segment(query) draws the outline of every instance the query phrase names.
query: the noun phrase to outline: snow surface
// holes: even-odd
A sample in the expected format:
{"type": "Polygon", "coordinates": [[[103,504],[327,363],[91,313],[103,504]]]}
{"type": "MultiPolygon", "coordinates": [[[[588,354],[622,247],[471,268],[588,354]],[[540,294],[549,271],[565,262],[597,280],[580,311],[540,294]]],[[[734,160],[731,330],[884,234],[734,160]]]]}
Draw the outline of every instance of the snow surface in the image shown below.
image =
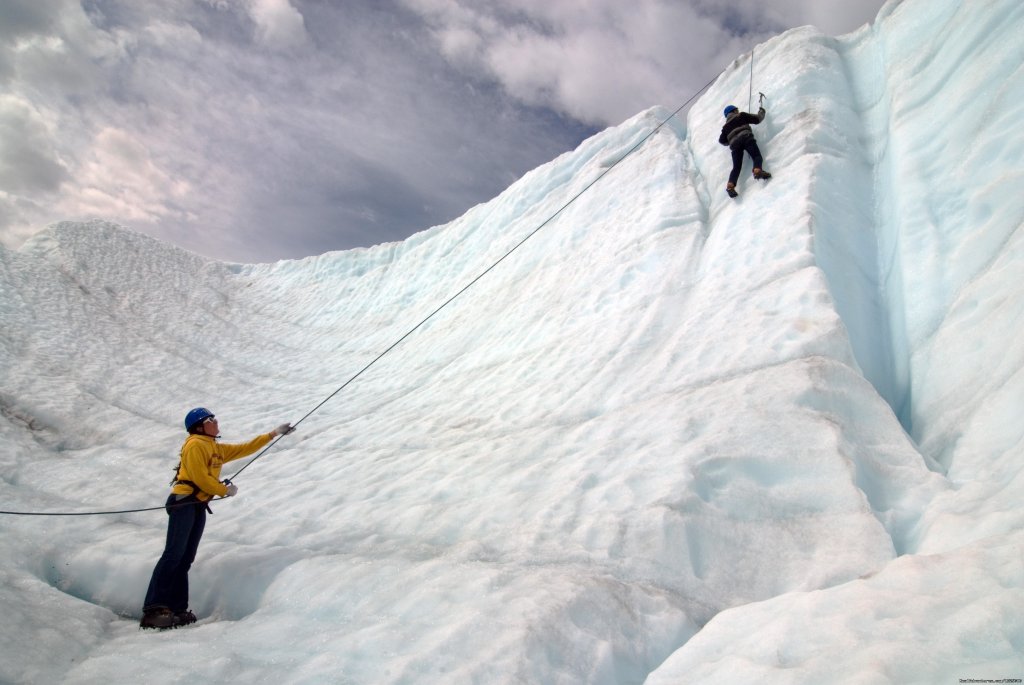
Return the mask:
{"type": "MultiPolygon", "coordinates": [[[[738,202],[723,193],[729,155],[716,143],[724,103],[746,104],[749,57],[738,59],[690,112],[685,126],[674,118],[542,230],[311,416],[238,477],[239,496],[215,505],[191,580],[197,626],[161,633],[138,631],[141,601],[166,530],[163,512],[81,517],[0,517],[0,682],[570,683],[936,683],[1024,677],[1024,348],[1018,334],[1024,326],[1024,132],[1024,3],[909,0],[885,5],[876,24],[836,40],[805,27],[757,47],[755,88],[768,94],[768,119],[756,129],[775,179],[765,186],[742,177],[738,202]]],[[[658,107],[599,134],[453,222],[395,244],[267,265],[221,264],[103,222],[54,225],[15,252],[0,247],[0,501],[5,511],[85,511],[160,506],[183,435],[179,422],[192,405],[214,409],[227,441],[241,441],[305,414],[541,224],[668,116],[658,107]]]]}

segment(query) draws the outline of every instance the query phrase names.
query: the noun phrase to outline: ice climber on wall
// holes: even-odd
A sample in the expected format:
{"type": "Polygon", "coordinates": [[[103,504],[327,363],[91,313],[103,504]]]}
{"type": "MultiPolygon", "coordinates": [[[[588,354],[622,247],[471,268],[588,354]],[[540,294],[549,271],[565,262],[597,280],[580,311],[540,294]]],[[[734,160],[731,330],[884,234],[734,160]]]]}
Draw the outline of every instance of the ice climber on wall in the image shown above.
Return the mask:
{"type": "Polygon", "coordinates": [[[204,529],[209,502],[214,496],[229,497],[237,494],[237,486],[219,480],[222,464],[250,455],[269,443],[275,436],[287,434],[294,430],[290,424],[283,424],[274,430],[241,444],[217,444],[219,429],[215,414],[204,408],[194,408],[185,417],[185,427],[189,434],[181,449],[181,460],[165,506],[169,517],[165,548],[154,569],[144,603],[141,627],[163,629],[187,625],[198,620],[188,607],[188,572],[194,559],[204,529]]]}
{"type": "Polygon", "coordinates": [[[733,165],[726,188],[727,193],[733,198],[737,197],[736,184],[742,167],[744,151],[750,155],[754,164],[753,175],[755,179],[768,180],[772,175],[762,168],[763,159],[750,126],[758,124],[764,120],[766,113],[764,108],[760,107],[756,115],[740,111],[735,105],[728,105],[723,111],[726,121],[719,138],[719,143],[730,148],[733,165]]]}

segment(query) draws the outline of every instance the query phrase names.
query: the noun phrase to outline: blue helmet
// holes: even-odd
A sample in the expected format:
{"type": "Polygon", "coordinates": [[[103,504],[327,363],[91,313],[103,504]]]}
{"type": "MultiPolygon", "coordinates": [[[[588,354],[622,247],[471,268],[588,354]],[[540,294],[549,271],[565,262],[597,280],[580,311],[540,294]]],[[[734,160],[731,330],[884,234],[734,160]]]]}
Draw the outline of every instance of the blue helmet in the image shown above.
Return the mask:
{"type": "Polygon", "coordinates": [[[729,105],[724,109],[723,114],[724,116],[728,117],[732,112],[737,111],[738,108],[734,105],[729,105]]]}
{"type": "Polygon", "coordinates": [[[215,415],[206,408],[198,407],[188,412],[185,418],[184,423],[186,430],[189,431],[197,424],[206,419],[214,416],[215,415]]]}

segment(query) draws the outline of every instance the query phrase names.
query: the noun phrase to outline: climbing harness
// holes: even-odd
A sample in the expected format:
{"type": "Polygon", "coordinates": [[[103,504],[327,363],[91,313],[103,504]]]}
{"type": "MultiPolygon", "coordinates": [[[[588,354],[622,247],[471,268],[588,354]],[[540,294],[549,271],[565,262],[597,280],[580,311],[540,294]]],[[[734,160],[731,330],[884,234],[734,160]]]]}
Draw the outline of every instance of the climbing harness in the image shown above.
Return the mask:
{"type": "MultiPolygon", "coordinates": [[[[580,197],[640,147],[717,80],[719,74],[710,80],[674,111],[666,117],[646,135],[613,163],[607,167],[595,178],[503,255],[409,330],[385,350],[379,354],[291,426],[295,428],[353,382],[455,300],[473,286],[563,212],[580,197]]],[[[193,506],[194,502],[169,504],[164,506],[113,511],[73,512],[38,512],[0,511],[0,515],[39,516],[77,516],[122,514],[162,510],[184,505],[193,506]]],[[[229,483],[276,445],[283,435],[279,437],[267,445],[246,464],[224,482],[229,483]]],[[[227,498],[215,497],[208,501],[218,501],[227,498]]]]}

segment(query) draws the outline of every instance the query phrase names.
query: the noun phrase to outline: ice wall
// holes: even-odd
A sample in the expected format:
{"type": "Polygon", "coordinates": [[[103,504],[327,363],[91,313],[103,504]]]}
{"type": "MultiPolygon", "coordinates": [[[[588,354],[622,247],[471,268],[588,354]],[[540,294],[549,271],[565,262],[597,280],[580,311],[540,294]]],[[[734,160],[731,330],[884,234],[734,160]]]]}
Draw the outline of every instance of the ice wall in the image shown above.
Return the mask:
{"type": "MultiPolygon", "coordinates": [[[[1024,623],[1006,608],[1022,600],[1021,508],[1013,502],[1024,485],[1020,461],[1024,430],[1018,416],[1024,403],[1023,347],[1016,341],[1024,319],[1024,292],[1021,285],[1024,195],[1009,190],[1020,183],[1020,136],[1013,125],[1024,106],[1024,49],[1017,38],[1024,27],[1024,7],[1017,3],[908,2],[887,4],[873,26],[837,41],[809,34],[799,47],[786,45],[784,60],[802,51],[807,61],[765,76],[793,80],[788,90],[805,96],[776,105],[771,112],[808,129],[804,160],[813,159],[813,188],[808,194],[816,262],[824,271],[862,371],[895,410],[929,466],[947,474],[952,487],[924,506],[921,520],[905,538],[904,556],[880,574],[822,593],[798,593],[724,612],[649,678],[648,684],[676,682],[938,682],[949,679],[1014,677],[1024,666],[1024,623]]],[[[759,59],[769,58],[793,33],[759,48],[759,59]]],[[[733,94],[750,62],[735,64],[733,94]]]]}
{"type": "Polygon", "coordinates": [[[841,46],[851,79],[855,106],[863,114],[865,148],[876,169],[874,214],[883,286],[897,353],[902,400],[894,403],[906,427],[925,450],[949,469],[953,442],[941,427],[947,403],[981,406],[992,388],[977,388],[978,377],[956,377],[956,371],[978,368],[977,364],[934,363],[949,354],[986,355],[984,342],[1002,327],[1019,324],[1005,311],[979,312],[966,326],[964,306],[981,282],[999,281],[997,261],[1020,226],[1021,194],[1004,192],[1019,181],[1020,168],[1011,161],[1016,144],[1011,123],[1019,118],[1024,104],[1019,93],[1023,53],[1016,39],[1024,11],[1020,3],[1006,2],[977,6],[970,3],[948,2],[931,4],[925,13],[917,5],[890,5],[872,29],[841,46]],[[949,337],[955,337],[962,349],[952,352],[949,337]]]}
{"type": "MultiPolygon", "coordinates": [[[[1019,95],[1022,53],[1014,37],[1024,9],[1017,3],[888,3],[874,24],[837,40],[803,28],[757,48],[755,87],[788,96],[767,100],[771,115],[763,128],[769,136],[788,137],[801,129],[801,148],[781,150],[776,139],[770,163],[787,171],[792,163],[807,169],[807,220],[814,237],[815,260],[825,273],[859,365],[927,455],[948,470],[956,442],[941,426],[945,415],[961,402],[979,408],[994,389],[976,387],[980,362],[932,364],[948,355],[991,356],[992,325],[1001,331],[1016,327],[1020,320],[1004,308],[970,313],[970,289],[986,279],[1004,294],[989,299],[1006,299],[1012,292],[997,263],[1012,244],[1022,212],[1020,194],[1007,192],[1018,181],[1019,167],[1011,161],[1019,146],[1012,125],[1024,105],[1019,95]]],[[[739,59],[705,97],[722,102],[738,100],[749,76],[749,60],[739,59]]],[[[691,130],[711,129],[713,117],[696,108],[688,125],[691,130]]],[[[769,227],[775,218],[763,214],[754,219],[769,227]]]]}

